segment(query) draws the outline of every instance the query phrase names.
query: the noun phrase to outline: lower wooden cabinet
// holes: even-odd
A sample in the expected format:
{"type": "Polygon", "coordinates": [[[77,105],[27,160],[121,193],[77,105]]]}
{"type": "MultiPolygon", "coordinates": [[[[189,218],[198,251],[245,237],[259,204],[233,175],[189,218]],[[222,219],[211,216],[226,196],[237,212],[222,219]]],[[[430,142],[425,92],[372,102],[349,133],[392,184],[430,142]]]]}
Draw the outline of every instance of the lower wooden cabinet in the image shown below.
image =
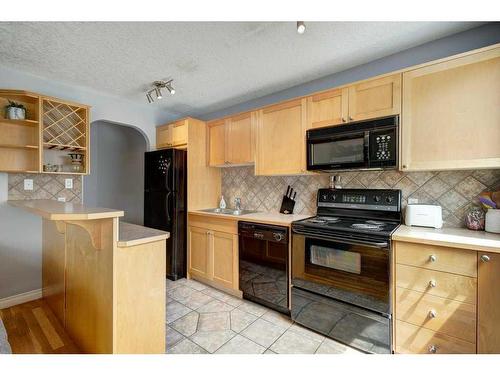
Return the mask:
{"type": "Polygon", "coordinates": [[[394,319],[394,347],[396,353],[491,353],[500,354],[500,294],[497,289],[500,284],[500,253],[493,253],[416,243],[394,241],[394,287],[393,291],[394,319]]]}
{"type": "Polygon", "coordinates": [[[500,293],[498,289],[500,282],[500,254],[494,253],[478,252],[478,343],[477,347],[478,353],[500,353],[500,293]]]}
{"type": "Polygon", "coordinates": [[[213,286],[228,290],[238,291],[239,287],[238,283],[239,279],[238,272],[238,245],[237,222],[232,220],[195,216],[190,215],[190,221],[188,229],[188,272],[191,277],[208,283],[213,286]]]}

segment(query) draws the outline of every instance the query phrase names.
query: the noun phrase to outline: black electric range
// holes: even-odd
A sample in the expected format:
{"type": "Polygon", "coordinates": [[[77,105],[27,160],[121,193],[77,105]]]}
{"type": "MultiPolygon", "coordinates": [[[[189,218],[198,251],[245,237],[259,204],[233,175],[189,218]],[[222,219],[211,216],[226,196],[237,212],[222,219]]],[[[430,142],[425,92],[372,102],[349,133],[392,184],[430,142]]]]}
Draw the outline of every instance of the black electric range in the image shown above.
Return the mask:
{"type": "Polygon", "coordinates": [[[392,310],[390,292],[391,235],[401,223],[401,191],[380,189],[319,189],[317,199],[317,216],[292,223],[292,280],[291,317],[297,322],[332,338],[367,352],[380,353],[391,353],[391,328],[392,310]]]}

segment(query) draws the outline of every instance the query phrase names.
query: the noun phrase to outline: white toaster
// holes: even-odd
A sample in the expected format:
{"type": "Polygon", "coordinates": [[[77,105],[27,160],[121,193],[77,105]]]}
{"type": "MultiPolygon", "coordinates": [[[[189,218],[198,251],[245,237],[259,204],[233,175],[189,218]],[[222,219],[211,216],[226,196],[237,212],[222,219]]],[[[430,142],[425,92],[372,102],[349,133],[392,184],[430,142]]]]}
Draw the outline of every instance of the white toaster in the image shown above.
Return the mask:
{"type": "Polygon", "coordinates": [[[442,228],[443,223],[442,216],[442,207],[438,205],[410,204],[406,206],[405,220],[405,224],[409,226],[432,227],[437,229],[442,228]]]}

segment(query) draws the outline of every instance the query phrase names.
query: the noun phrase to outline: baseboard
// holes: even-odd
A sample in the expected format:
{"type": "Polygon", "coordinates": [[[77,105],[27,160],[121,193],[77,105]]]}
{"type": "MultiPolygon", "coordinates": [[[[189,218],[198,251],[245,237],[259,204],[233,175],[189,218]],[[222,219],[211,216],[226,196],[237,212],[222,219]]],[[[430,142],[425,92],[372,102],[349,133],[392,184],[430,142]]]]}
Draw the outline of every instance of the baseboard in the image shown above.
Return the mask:
{"type": "Polygon", "coordinates": [[[16,305],[31,301],[42,298],[42,289],[39,289],[31,291],[12,296],[0,299],[0,309],[8,308],[16,305]]]}

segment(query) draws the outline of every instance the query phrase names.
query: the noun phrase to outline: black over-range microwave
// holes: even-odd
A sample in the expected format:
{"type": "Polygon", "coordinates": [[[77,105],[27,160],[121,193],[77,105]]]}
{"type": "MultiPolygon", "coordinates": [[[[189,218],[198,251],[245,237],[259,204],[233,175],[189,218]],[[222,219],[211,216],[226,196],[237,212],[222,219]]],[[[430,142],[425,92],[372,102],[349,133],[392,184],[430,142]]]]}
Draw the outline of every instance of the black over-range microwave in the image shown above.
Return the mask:
{"type": "Polygon", "coordinates": [[[344,125],[307,130],[307,169],[328,171],[337,170],[368,169],[390,169],[398,167],[398,138],[399,116],[392,116],[366,121],[355,122],[344,125]]]}

